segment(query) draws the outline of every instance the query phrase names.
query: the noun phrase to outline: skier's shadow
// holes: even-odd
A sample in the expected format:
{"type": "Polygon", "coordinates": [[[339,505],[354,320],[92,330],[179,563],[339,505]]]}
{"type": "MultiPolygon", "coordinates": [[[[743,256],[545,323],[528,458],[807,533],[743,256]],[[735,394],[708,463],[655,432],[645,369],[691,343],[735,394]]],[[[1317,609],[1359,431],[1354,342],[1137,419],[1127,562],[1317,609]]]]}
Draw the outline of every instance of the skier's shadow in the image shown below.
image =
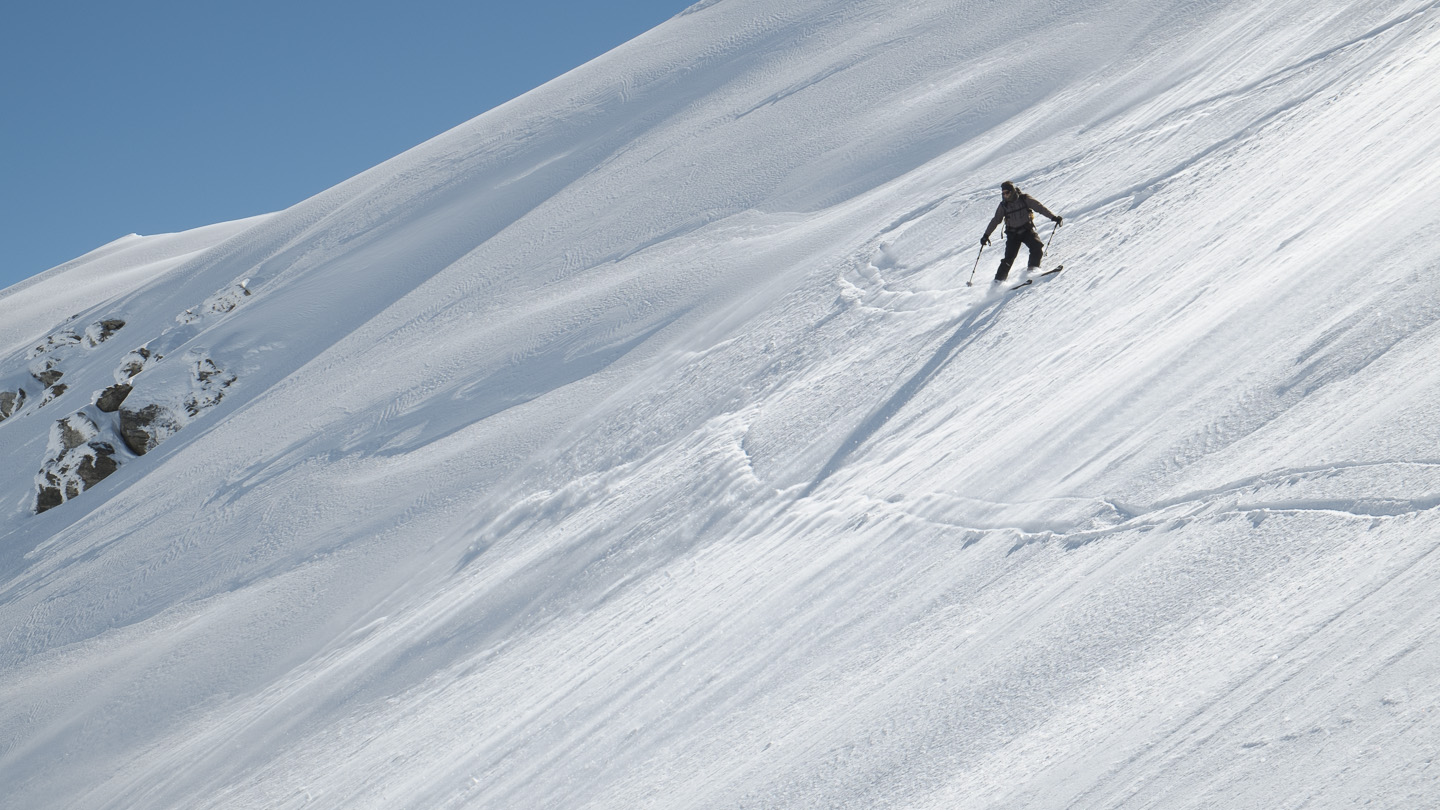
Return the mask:
{"type": "Polygon", "coordinates": [[[800,496],[807,497],[844,465],[852,453],[871,438],[897,413],[908,404],[925,385],[943,369],[952,358],[984,332],[995,319],[1010,297],[1007,296],[978,303],[954,320],[955,331],[935,352],[930,359],[850,434],[800,496]]]}

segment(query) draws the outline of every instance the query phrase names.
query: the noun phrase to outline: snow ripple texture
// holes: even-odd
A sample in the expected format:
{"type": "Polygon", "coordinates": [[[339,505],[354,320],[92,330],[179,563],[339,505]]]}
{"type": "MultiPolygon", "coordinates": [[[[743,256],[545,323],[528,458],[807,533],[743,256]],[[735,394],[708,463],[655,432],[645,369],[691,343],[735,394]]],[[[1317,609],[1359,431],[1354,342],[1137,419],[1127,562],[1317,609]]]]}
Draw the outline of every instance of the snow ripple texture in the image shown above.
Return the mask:
{"type": "Polygon", "coordinates": [[[1309,808],[1434,806],[1440,793],[1440,363],[1440,2],[1161,1],[706,0],[624,47],[288,210],[181,234],[127,237],[0,294],[0,454],[0,808],[1309,808]],[[142,457],[116,442],[112,474],[36,515],[36,479],[58,420],[82,413],[100,442],[112,429],[95,395],[133,379],[136,395],[180,403],[212,381],[235,382],[142,457]],[[975,255],[1006,178],[1066,217],[1048,258],[1066,271],[1009,294],[987,292],[999,251],[975,255]],[[107,319],[125,326],[106,342],[70,343],[107,319]]]}

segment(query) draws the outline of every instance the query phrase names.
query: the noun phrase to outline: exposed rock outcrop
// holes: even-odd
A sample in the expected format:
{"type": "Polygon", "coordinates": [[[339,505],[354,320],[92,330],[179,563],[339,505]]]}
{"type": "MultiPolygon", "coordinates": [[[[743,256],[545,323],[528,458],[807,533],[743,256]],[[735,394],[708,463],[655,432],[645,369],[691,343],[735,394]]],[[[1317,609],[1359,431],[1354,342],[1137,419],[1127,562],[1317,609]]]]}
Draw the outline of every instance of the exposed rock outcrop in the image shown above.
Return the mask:
{"type": "Polygon", "coordinates": [[[32,364],[30,370],[32,376],[46,388],[53,387],[63,376],[63,372],[59,370],[57,362],[51,358],[45,361],[32,364]]]}
{"type": "Polygon", "coordinates": [[[24,408],[24,388],[19,391],[0,391],[0,422],[5,421],[20,411],[20,408],[24,408]]]}
{"type": "Polygon", "coordinates": [[[88,347],[93,348],[104,342],[126,325],[125,320],[115,319],[105,319],[90,325],[85,331],[84,342],[88,347]]]}
{"type": "Polygon", "coordinates": [[[56,384],[45,390],[44,394],[38,404],[38,408],[48,404],[53,401],[66,392],[69,387],[65,384],[56,384]]]}
{"type": "Polygon", "coordinates": [[[51,428],[45,459],[37,476],[36,513],[44,512],[73,498],[116,471],[119,465],[114,459],[115,449],[110,443],[98,440],[101,430],[92,419],[81,411],[57,421],[51,428]]]}
{"type": "Polygon", "coordinates": [[[0,391],[0,422],[8,418],[13,415],[21,409],[26,399],[26,393],[23,388],[13,392],[9,391],[0,391]]]}
{"type": "MultiPolygon", "coordinates": [[[[52,425],[44,457],[36,477],[35,512],[40,513],[56,507],[77,496],[116,471],[121,463],[115,458],[119,441],[112,423],[97,424],[98,412],[88,409],[62,418],[52,425]]],[[[71,328],[59,329],[31,348],[28,370],[31,377],[44,388],[30,410],[42,407],[64,395],[70,386],[64,381],[66,374],[62,368],[81,361],[83,351],[98,347],[126,325],[123,319],[108,318],[95,321],[82,331],[71,328]]],[[[114,412],[119,408],[130,388],[128,377],[100,393],[97,399],[97,411],[114,412]]],[[[26,389],[0,393],[0,420],[15,415],[28,403],[26,389]]],[[[137,356],[137,372],[150,358],[149,352],[137,356]]]]}
{"type": "Polygon", "coordinates": [[[88,326],[82,334],[73,329],[62,329],[46,337],[44,341],[30,348],[30,357],[34,358],[60,348],[82,344],[87,348],[94,348],[108,339],[127,324],[124,320],[117,318],[107,318],[95,322],[88,326]]]}
{"type": "Polygon", "coordinates": [[[30,365],[30,375],[43,386],[44,390],[37,407],[42,407],[58,398],[68,390],[68,385],[59,382],[64,375],[58,366],[58,361],[54,358],[49,358],[42,360],[38,360],[30,365]]]}
{"type": "Polygon", "coordinates": [[[126,398],[133,389],[132,385],[128,383],[117,383],[101,391],[96,400],[96,406],[101,412],[112,413],[117,412],[126,398]]]}
{"type": "Polygon", "coordinates": [[[142,395],[134,402],[128,397],[118,410],[121,436],[127,447],[137,455],[144,455],[183,428],[194,418],[218,404],[223,399],[225,392],[237,379],[234,374],[218,367],[209,356],[193,355],[189,370],[189,389],[179,393],[173,388],[158,387],[147,396],[142,395]]]}
{"type": "Polygon", "coordinates": [[[122,406],[119,411],[120,433],[127,447],[137,455],[144,455],[184,427],[186,421],[171,408],[157,403],[151,403],[138,408],[129,408],[122,406]]]}

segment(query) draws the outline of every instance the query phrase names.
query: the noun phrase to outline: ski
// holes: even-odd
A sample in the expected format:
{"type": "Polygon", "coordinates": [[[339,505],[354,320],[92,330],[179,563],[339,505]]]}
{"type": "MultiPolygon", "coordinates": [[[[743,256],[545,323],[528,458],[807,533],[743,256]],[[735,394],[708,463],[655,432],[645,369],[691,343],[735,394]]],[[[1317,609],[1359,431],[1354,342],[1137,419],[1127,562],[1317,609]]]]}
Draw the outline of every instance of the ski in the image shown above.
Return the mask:
{"type": "Polygon", "coordinates": [[[1048,271],[1043,272],[1037,276],[1032,277],[1010,288],[1012,290],[1021,288],[1033,284],[1036,279],[1049,277],[1059,273],[1064,269],[1063,263],[1048,271]]]}

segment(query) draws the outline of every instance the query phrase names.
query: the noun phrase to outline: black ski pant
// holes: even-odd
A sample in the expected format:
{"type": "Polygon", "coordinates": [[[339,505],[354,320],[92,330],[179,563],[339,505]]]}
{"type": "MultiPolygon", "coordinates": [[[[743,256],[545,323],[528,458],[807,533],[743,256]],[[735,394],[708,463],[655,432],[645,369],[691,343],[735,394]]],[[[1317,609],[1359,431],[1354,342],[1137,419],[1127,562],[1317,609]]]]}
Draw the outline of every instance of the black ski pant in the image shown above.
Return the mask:
{"type": "Polygon", "coordinates": [[[995,281],[1005,281],[1008,277],[1009,271],[1018,255],[1022,245],[1029,247],[1029,268],[1038,268],[1041,264],[1044,246],[1033,225],[1029,225],[1016,230],[1006,229],[1006,242],[1004,256],[999,266],[995,277],[995,281]]]}

